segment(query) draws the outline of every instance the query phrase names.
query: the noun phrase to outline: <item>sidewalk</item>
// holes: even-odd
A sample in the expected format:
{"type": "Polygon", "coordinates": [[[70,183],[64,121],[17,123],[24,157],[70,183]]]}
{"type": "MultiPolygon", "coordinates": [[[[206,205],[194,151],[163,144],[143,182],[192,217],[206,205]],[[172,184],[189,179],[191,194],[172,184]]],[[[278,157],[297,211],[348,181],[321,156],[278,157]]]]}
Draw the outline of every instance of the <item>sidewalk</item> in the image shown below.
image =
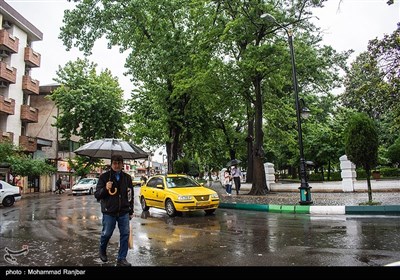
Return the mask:
{"type": "Polygon", "coordinates": [[[298,184],[293,184],[293,186],[285,186],[292,189],[292,191],[271,191],[264,196],[256,196],[248,195],[251,188],[251,184],[242,184],[239,196],[233,189],[232,196],[227,195],[222,185],[219,181],[213,181],[208,187],[216,190],[220,197],[220,208],[227,208],[244,210],[263,211],[279,213],[287,213],[310,214],[327,215],[332,214],[336,215],[341,214],[357,215],[361,214],[376,215],[400,215],[400,186],[396,189],[392,183],[388,184],[388,187],[380,186],[378,190],[374,190],[374,185],[372,182],[372,200],[381,204],[374,206],[363,206],[358,204],[368,202],[368,194],[365,190],[361,190],[354,192],[340,192],[327,189],[323,191],[319,190],[315,191],[311,190],[311,198],[313,203],[309,205],[299,205],[300,195],[298,189],[298,184]]]}

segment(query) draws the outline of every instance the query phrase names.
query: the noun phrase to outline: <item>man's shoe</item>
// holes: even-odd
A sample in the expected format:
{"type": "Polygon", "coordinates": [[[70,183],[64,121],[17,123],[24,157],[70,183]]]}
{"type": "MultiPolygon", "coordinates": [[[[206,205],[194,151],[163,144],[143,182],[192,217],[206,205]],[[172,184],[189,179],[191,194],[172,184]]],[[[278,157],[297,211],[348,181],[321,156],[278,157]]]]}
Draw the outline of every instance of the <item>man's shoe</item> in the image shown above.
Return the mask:
{"type": "Polygon", "coordinates": [[[131,262],[130,264],[126,259],[121,259],[123,260],[117,260],[117,266],[131,266],[131,262]]]}
{"type": "Polygon", "coordinates": [[[103,262],[107,262],[108,260],[106,253],[107,252],[104,252],[100,250],[99,252],[99,256],[100,258],[103,262]]]}

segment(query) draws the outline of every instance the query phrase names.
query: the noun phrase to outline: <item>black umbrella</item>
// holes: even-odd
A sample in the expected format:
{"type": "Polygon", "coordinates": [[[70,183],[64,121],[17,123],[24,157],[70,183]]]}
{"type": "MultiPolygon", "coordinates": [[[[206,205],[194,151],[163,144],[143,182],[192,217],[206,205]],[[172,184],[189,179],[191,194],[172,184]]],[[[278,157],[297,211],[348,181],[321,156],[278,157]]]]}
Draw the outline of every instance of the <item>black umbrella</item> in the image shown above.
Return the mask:
{"type": "Polygon", "coordinates": [[[241,161],[237,159],[232,159],[234,160],[230,160],[227,164],[227,167],[234,166],[235,165],[239,165],[237,164],[241,163],[241,161]]]}
{"type": "MultiPolygon", "coordinates": [[[[108,138],[103,139],[95,140],[85,144],[74,151],[75,154],[82,156],[87,156],[93,158],[105,158],[110,159],[114,155],[121,155],[125,159],[132,159],[147,158],[149,153],[147,153],[137,146],[131,143],[129,143],[120,139],[108,138]]],[[[109,190],[109,195],[114,195],[117,191],[112,192],[109,190]]],[[[111,178],[111,172],[110,175],[111,178]]]]}
{"type": "Polygon", "coordinates": [[[95,140],[85,144],[74,151],[75,154],[83,156],[87,156],[93,158],[105,158],[110,159],[112,155],[116,154],[120,155],[125,159],[132,159],[147,158],[149,154],[141,149],[141,148],[133,144],[120,139],[108,138],[103,139],[95,140]]]}

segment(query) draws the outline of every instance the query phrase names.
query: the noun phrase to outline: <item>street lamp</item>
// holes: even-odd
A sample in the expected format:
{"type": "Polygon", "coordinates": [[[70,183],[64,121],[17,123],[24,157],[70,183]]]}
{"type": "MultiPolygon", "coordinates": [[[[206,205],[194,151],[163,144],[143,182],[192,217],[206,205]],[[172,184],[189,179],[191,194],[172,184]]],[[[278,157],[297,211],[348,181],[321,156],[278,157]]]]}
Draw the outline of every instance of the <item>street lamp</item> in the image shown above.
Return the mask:
{"type": "Polygon", "coordinates": [[[306,166],[306,162],[304,158],[303,141],[302,137],[301,116],[302,111],[306,113],[309,113],[309,111],[304,105],[301,111],[300,105],[300,101],[298,93],[298,86],[294,51],[293,42],[292,31],[288,29],[284,26],[277,22],[273,16],[269,14],[262,14],[261,18],[267,19],[269,21],[273,22],[281,28],[284,29],[288,37],[288,41],[290,49],[293,83],[295,99],[297,122],[298,140],[300,156],[300,177],[301,181],[299,189],[300,191],[300,205],[308,205],[313,203],[311,199],[311,188],[308,183],[307,179],[306,166]]]}
{"type": "Polygon", "coordinates": [[[159,152],[159,155],[163,156],[162,157],[162,167],[161,169],[162,173],[167,173],[165,166],[165,160],[163,160],[167,157],[166,156],[163,152],[159,152]]]}

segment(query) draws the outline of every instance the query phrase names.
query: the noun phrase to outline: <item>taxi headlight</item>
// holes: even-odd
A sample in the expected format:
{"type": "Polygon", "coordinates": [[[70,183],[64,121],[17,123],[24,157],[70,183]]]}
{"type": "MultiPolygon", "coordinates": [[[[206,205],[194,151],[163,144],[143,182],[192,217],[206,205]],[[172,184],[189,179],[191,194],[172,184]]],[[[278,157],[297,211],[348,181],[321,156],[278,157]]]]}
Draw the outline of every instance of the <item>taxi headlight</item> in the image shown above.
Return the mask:
{"type": "Polygon", "coordinates": [[[192,200],[193,198],[194,197],[190,195],[186,195],[184,196],[178,196],[178,200],[192,200]]]}
{"type": "Polygon", "coordinates": [[[216,193],[215,193],[210,196],[213,198],[219,198],[218,194],[216,193]]]}

